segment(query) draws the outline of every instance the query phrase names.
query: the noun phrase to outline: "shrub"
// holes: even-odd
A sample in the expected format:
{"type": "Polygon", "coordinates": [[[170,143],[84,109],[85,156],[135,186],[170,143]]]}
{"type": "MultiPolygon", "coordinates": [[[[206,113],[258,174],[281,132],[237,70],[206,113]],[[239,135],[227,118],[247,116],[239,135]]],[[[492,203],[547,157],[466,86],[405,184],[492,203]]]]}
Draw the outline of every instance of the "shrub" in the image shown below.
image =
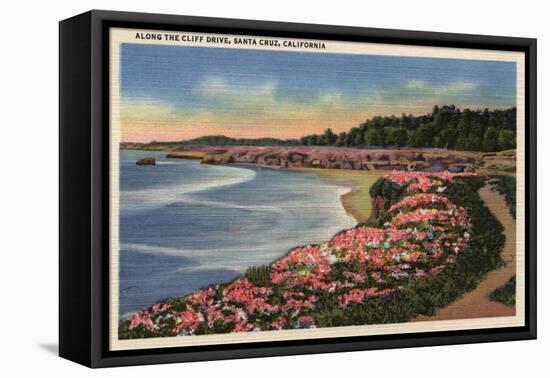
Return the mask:
{"type": "Polygon", "coordinates": [[[271,268],[270,265],[261,265],[259,266],[255,266],[247,268],[246,272],[244,274],[245,278],[253,284],[257,286],[267,286],[272,284],[270,277],[271,268]]]}
{"type": "Polygon", "coordinates": [[[497,180],[496,185],[496,190],[505,197],[505,200],[509,208],[510,212],[514,219],[516,218],[516,176],[495,176],[494,178],[497,180]]]}
{"type": "Polygon", "coordinates": [[[513,276],[507,283],[501,286],[491,293],[489,297],[491,300],[500,302],[507,305],[515,305],[516,301],[516,276],[513,276]]]}

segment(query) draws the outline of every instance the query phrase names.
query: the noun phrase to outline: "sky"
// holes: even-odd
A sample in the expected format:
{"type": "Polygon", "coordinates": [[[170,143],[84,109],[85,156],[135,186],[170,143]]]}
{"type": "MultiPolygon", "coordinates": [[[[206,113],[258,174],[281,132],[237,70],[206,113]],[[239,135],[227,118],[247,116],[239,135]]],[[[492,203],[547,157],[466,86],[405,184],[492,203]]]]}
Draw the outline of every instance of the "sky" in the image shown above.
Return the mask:
{"type": "Polygon", "coordinates": [[[297,138],[331,128],[335,133],[345,131],[376,115],[426,114],[436,105],[453,104],[460,108],[483,109],[507,108],[515,106],[516,87],[515,63],[473,60],[277,51],[198,47],[121,44],[120,105],[122,141],[144,142],[185,140],[207,135],[224,135],[241,138],[273,137],[278,138],[297,138]]]}

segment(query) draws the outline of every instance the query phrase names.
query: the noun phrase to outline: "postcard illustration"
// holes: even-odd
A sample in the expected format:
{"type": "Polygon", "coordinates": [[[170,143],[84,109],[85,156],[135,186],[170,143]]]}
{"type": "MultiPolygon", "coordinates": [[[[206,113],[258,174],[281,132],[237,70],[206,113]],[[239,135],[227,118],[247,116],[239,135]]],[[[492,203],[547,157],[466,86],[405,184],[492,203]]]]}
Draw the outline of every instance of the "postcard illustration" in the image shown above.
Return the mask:
{"type": "Polygon", "coordinates": [[[151,346],[195,345],[230,342],[494,327],[523,324],[524,300],[523,232],[524,212],[523,60],[515,53],[430,48],[414,49],[406,46],[183,33],[168,34],[115,28],[111,32],[111,349],[151,346]]]}

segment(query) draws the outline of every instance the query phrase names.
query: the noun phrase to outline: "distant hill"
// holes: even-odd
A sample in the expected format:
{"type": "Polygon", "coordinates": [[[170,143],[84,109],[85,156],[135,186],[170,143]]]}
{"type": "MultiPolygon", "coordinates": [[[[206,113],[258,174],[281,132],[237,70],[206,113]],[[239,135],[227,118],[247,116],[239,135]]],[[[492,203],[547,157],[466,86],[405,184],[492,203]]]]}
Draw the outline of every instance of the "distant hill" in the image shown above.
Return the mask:
{"type": "Polygon", "coordinates": [[[301,144],[299,140],[295,139],[286,139],[286,140],[274,138],[233,138],[222,135],[214,135],[210,136],[203,136],[198,138],[182,141],[160,142],[155,141],[146,143],[125,142],[121,143],[121,148],[126,149],[164,150],[187,146],[297,146],[301,144]]]}
{"type": "Polygon", "coordinates": [[[181,142],[182,145],[198,145],[221,146],[229,145],[244,146],[295,146],[300,145],[300,141],[296,139],[291,139],[263,138],[249,139],[251,138],[233,138],[222,135],[216,135],[212,136],[205,136],[181,142]]]}

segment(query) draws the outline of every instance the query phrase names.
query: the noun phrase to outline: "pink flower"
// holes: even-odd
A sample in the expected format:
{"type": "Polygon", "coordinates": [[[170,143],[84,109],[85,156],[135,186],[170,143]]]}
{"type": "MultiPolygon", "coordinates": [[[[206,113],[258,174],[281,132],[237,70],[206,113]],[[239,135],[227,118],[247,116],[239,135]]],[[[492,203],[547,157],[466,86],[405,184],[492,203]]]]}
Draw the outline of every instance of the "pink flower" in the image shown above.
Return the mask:
{"type": "Polygon", "coordinates": [[[311,295],[307,297],[303,293],[299,292],[294,292],[286,291],[282,293],[285,301],[283,308],[286,312],[291,311],[297,313],[303,310],[313,309],[313,304],[316,299],[315,295],[311,295]]]}
{"type": "Polygon", "coordinates": [[[247,322],[243,323],[238,323],[235,327],[232,332],[239,333],[243,332],[247,332],[251,331],[254,327],[255,326],[251,323],[247,322]]]}
{"type": "Polygon", "coordinates": [[[398,287],[396,288],[391,288],[380,290],[376,288],[370,288],[362,289],[356,288],[352,289],[346,293],[339,297],[340,303],[340,307],[345,308],[351,304],[358,303],[362,303],[366,299],[374,297],[385,297],[397,292],[402,288],[398,287]]]}
{"type": "Polygon", "coordinates": [[[216,290],[212,288],[209,288],[205,290],[199,290],[194,292],[187,296],[187,307],[191,309],[198,306],[200,308],[204,310],[211,306],[214,301],[215,293],[216,295],[216,290]]]}
{"type": "Polygon", "coordinates": [[[171,307],[171,305],[166,303],[157,303],[152,306],[152,310],[155,312],[163,312],[168,311],[171,307]]]}
{"type": "Polygon", "coordinates": [[[445,197],[438,195],[426,193],[418,193],[406,197],[402,200],[391,207],[388,211],[389,214],[397,210],[404,209],[413,210],[419,207],[428,208],[437,208],[442,210],[445,209],[450,209],[451,205],[449,199],[445,197]]]}
{"type": "Polygon", "coordinates": [[[266,313],[276,312],[278,310],[278,306],[269,304],[268,301],[269,297],[272,293],[272,289],[265,287],[253,286],[247,279],[238,279],[225,288],[223,292],[225,298],[229,301],[239,304],[245,305],[249,315],[255,312],[266,313]]]}
{"type": "Polygon", "coordinates": [[[448,171],[438,172],[417,172],[393,171],[384,177],[402,186],[408,186],[408,191],[413,192],[417,190],[423,192],[427,192],[433,188],[441,188],[443,181],[452,182],[455,176],[470,176],[476,174],[470,173],[452,173],[448,171]]]}
{"type": "Polygon", "coordinates": [[[156,330],[158,327],[153,321],[150,316],[151,314],[146,309],[135,314],[130,316],[130,322],[129,329],[131,330],[138,327],[142,327],[151,330],[156,330]]]}
{"type": "Polygon", "coordinates": [[[312,316],[302,316],[300,317],[299,317],[297,322],[296,325],[297,328],[315,328],[315,322],[312,316]]]}
{"type": "Polygon", "coordinates": [[[270,324],[270,328],[276,330],[284,329],[283,328],[286,323],[287,325],[287,321],[285,317],[283,315],[282,317],[272,320],[270,324]]]}
{"type": "Polygon", "coordinates": [[[175,317],[176,325],[172,331],[180,335],[180,331],[185,334],[189,334],[193,332],[200,326],[201,320],[201,316],[197,313],[193,311],[182,311],[175,317]]]}
{"type": "Polygon", "coordinates": [[[289,286],[313,286],[322,283],[325,277],[331,271],[331,266],[328,252],[322,250],[317,246],[309,246],[305,247],[300,247],[293,250],[288,255],[273,263],[272,268],[271,278],[274,283],[278,285],[289,286]]]}

